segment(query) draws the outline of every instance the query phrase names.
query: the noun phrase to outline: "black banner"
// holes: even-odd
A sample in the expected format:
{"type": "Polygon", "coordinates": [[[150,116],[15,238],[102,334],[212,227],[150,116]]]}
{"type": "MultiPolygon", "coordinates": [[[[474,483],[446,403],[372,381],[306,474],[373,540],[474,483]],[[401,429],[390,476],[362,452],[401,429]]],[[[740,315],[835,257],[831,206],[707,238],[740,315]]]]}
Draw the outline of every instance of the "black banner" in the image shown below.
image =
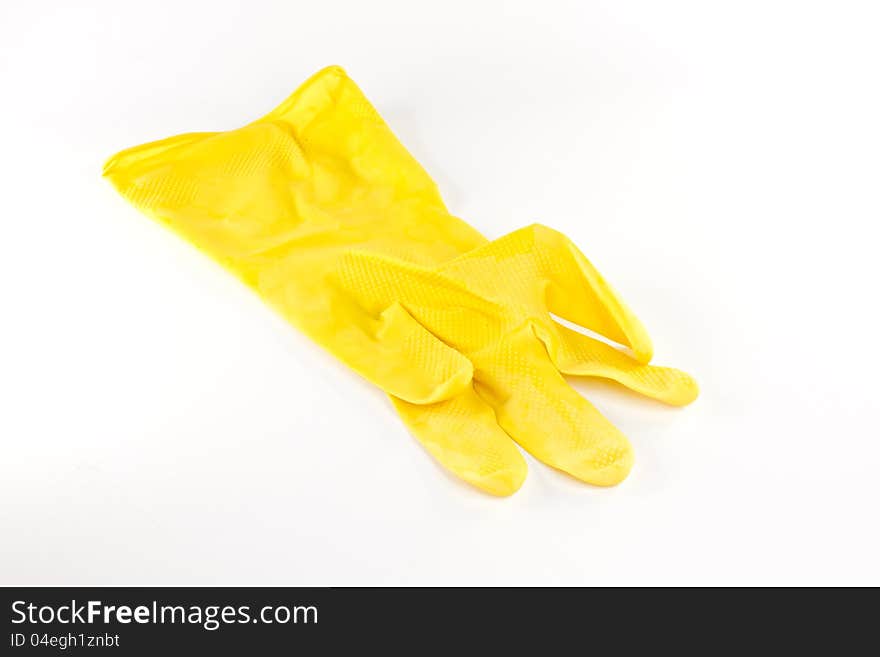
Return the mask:
{"type": "Polygon", "coordinates": [[[876,605],[851,606],[849,593],[831,592],[753,591],[606,589],[350,589],[306,588],[29,588],[0,588],[4,632],[0,655],[79,652],[125,655],[198,654],[214,651],[253,654],[257,651],[320,654],[370,646],[376,648],[401,645],[417,653],[443,646],[468,655],[478,648],[497,654],[502,646],[569,646],[627,648],[646,642],[655,648],[696,647],[710,653],[727,646],[756,647],[753,637],[760,637],[762,647],[789,648],[807,638],[812,650],[824,644],[838,651],[874,626],[876,605]]]}

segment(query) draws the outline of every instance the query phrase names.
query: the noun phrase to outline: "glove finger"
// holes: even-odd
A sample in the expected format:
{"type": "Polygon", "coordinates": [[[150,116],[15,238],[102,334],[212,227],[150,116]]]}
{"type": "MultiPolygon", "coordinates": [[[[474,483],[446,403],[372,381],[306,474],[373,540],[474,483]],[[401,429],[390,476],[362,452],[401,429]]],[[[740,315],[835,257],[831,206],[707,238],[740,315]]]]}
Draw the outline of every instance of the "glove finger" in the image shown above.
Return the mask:
{"type": "Polygon", "coordinates": [[[510,319],[503,308],[493,301],[476,294],[464,285],[440,273],[416,265],[373,253],[351,251],[342,256],[334,278],[336,284],[356,301],[369,315],[379,315],[393,302],[398,302],[425,327],[455,349],[468,354],[500,340],[505,329],[505,321],[510,319]]]}
{"type": "Polygon", "coordinates": [[[527,465],[521,453],[509,436],[501,429],[491,408],[470,387],[459,395],[438,403],[426,405],[413,404],[391,396],[398,413],[411,432],[442,466],[468,483],[492,495],[509,496],[520,488],[527,474],[527,465]]]}
{"type": "Polygon", "coordinates": [[[617,484],[628,475],[634,460],[633,451],[627,439],[585,399],[569,386],[550,359],[543,344],[528,325],[506,339],[500,349],[474,360],[476,390],[487,403],[494,408],[499,425],[520,445],[538,459],[587,483],[604,486],[617,484]]]}
{"type": "Polygon", "coordinates": [[[637,360],[646,363],[650,361],[653,350],[649,336],[640,322],[596,269],[566,236],[545,226],[536,224],[516,231],[465,254],[441,267],[441,271],[458,279],[467,280],[470,287],[481,294],[497,294],[497,281],[504,281],[504,288],[510,291],[516,301],[545,309],[632,349],[637,360]]]}
{"type": "Polygon", "coordinates": [[[255,288],[262,299],[292,324],[356,372],[386,392],[416,404],[428,404],[447,399],[470,389],[473,369],[469,359],[429,331],[398,303],[392,302],[378,312],[367,312],[348,289],[332,283],[329,274],[337,270],[333,263],[341,257],[325,250],[319,257],[284,258],[264,269],[255,282],[255,288]]]}
{"type": "MultiPolygon", "coordinates": [[[[414,404],[429,404],[448,399],[470,389],[473,371],[471,363],[467,358],[441,341],[415,320],[403,307],[396,303],[390,306],[376,319],[363,315],[352,307],[348,324],[343,329],[310,331],[308,326],[304,326],[305,331],[353,370],[384,391],[414,404]]],[[[335,314],[338,319],[343,312],[340,307],[335,314]]]]}
{"type": "Polygon", "coordinates": [[[644,365],[611,346],[560,325],[554,325],[552,333],[536,327],[536,333],[545,345],[554,364],[563,374],[611,379],[641,394],[672,405],[683,406],[695,400],[699,392],[698,385],[692,377],[683,371],[672,368],[644,365]]]}

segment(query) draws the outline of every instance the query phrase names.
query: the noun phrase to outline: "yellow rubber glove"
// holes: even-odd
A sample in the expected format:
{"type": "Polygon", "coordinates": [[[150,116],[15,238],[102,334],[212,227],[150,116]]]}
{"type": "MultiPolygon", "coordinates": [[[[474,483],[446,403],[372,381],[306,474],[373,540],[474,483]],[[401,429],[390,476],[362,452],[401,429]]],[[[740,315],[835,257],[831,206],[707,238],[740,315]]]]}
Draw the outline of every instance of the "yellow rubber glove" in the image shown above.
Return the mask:
{"type": "Polygon", "coordinates": [[[336,66],[317,73],[273,112],[249,125],[229,132],[186,134],[126,150],[107,161],[104,173],[127,199],[226,266],[301,330],[389,394],[411,431],[446,468],[490,494],[506,495],[517,491],[526,476],[526,465],[511,437],[540,459],[587,482],[613,485],[625,477],[633,462],[629,443],[592,406],[565,384],[559,372],[612,378],[642,393],[673,404],[686,404],[696,396],[696,385],[687,375],[671,369],[648,366],[652,347],[642,327],[582,255],[564,236],[537,225],[491,243],[447,211],[431,178],[405,150],[353,82],[336,66]],[[636,359],[551,321],[548,311],[574,321],[632,349],[636,359]],[[435,304],[419,303],[428,295],[435,304]]]}

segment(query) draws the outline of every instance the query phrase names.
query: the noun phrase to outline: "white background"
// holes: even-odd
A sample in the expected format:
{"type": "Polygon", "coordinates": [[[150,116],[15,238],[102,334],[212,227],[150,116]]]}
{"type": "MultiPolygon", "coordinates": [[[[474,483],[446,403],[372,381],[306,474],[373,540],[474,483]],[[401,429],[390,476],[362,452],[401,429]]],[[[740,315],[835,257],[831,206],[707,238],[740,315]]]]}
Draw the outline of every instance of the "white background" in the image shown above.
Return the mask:
{"type": "Polygon", "coordinates": [[[880,22],[874,2],[378,2],[6,2],[0,5],[0,175],[2,315],[0,349],[0,584],[880,584],[877,260],[880,164],[880,22]],[[654,337],[658,363],[682,367],[698,377],[703,396],[688,409],[672,409],[598,382],[575,384],[631,438],[638,462],[628,480],[614,490],[587,487],[534,461],[524,488],[509,500],[488,497],[445,474],[400,425],[387,399],[287,326],[229,274],[126,204],[99,175],[104,159],[121,148],[180,132],[234,128],[269,110],[313,72],[329,63],[343,64],[438,183],[451,209],[493,238],[537,220],[569,234],[637,311],[654,337]]]}

